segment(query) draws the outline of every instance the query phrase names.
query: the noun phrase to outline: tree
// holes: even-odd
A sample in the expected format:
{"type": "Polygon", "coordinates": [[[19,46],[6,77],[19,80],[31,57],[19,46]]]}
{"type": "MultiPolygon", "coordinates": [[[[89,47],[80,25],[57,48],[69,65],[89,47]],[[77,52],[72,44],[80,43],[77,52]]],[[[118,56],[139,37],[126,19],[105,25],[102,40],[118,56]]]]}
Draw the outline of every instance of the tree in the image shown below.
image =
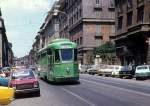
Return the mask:
{"type": "Polygon", "coordinates": [[[116,53],[115,44],[112,42],[106,42],[106,43],[102,45],[95,48],[94,50],[94,54],[95,56],[98,55],[101,57],[103,62],[105,62],[110,63],[110,61],[112,65],[113,59],[115,56],[116,58],[116,53]]]}

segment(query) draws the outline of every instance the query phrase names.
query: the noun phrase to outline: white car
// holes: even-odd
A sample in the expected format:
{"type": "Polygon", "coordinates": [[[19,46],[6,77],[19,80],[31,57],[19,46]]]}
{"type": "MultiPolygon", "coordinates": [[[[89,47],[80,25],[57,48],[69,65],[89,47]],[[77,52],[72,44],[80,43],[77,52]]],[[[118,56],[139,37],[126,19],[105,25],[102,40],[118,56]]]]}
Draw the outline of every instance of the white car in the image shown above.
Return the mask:
{"type": "Polygon", "coordinates": [[[97,74],[98,71],[100,67],[99,65],[92,65],[91,68],[87,69],[87,73],[92,74],[92,75],[97,74]]]}
{"type": "Polygon", "coordinates": [[[108,76],[116,75],[119,74],[120,70],[121,71],[122,66],[118,65],[102,65],[104,66],[100,67],[100,70],[98,72],[99,75],[108,76]]]}
{"type": "Polygon", "coordinates": [[[150,78],[150,65],[140,65],[142,66],[137,66],[136,69],[135,73],[135,77],[137,80],[142,78],[146,79],[144,78],[150,78]]]}
{"type": "Polygon", "coordinates": [[[89,70],[89,65],[82,65],[80,66],[79,67],[80,73],[84,73],[82,74],[87,73],[88,68],[89,70]]]}
{"type": "Polygon", "coordinates": [[[114,65],[114,70],[112,72],[112,76],[115,77],[119,77],[120,73],[122,70],[123,66],[119,65],[114,65]]]}

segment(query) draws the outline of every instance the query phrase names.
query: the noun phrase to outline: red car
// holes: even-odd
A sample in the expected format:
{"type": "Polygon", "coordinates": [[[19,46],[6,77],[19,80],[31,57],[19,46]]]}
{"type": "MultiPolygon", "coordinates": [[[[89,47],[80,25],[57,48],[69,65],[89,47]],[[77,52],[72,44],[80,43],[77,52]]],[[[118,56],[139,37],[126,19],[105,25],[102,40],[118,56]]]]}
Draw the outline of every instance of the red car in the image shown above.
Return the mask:
{"type": "Polygon", "coordinates": [[[38,96],[40,96],[40,89],[38,79],[35,74],[31,69],[24,69],[22,70],[17,70],[12,73],[12,78],[10,82],[10,86],[14,88],[15,88],[15,94],[26,93],[33,93],[38,96]]]}

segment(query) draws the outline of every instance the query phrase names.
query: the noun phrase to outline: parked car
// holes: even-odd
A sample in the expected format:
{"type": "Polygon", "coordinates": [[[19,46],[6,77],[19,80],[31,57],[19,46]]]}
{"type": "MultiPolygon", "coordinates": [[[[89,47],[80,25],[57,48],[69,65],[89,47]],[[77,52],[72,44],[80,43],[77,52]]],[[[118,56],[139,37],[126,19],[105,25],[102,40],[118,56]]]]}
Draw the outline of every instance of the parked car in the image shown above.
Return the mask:
{"type": "MultiPolygon", "coordinates": [[[[100,70],[99,68],[98,73],[99,75],[108,76],[112,76],[112,72],[115,72],[116,68],[116,66],[114,65],[101,65],[100,70]]],[[[117,65],[117,67],[118,67],[118,66],[117,65]]]]}
{"type": "Polygon", "coordinates": [[[1,68],[0,72],[0,76],[5,77],[6,77],[6,76],[3,70],[1,68]]]}
{"type": "Polygon", "coordinates": [[[119,73],[119,77],[122,78],[132,78],[133,76],[133,71],[132,67],[127,65],[128,66],[124,66],[122,67],[120,72],[119,73]]]}
{"type": "Polygon", "coordinates": [[[120,75],[121,69],[122,71],[123,66],[119,65],[114,65],[114,69],[113,67],[114,70],[112,70],[112,75],[110,76],[115,77],[119,77],[120,75]]]}
{"type": "Polygon", "coordinates": [[[7,105],[12,102],[14,95],[14,89],[13,88],[0,86],[0,106],[4,106],[7,105]]]}
{"type": "Polygon", "coordinates": [[[2,76],[0,76],[0,86],[8,86],[9,80],[6,78],[2,76]]]}
{"type": "Polygon", "coordinates": [[[12,78],[10,82],[10,86],[14,88],[15,88],[15,94],[26,93],[33,93],[38,96],[40,96],[40,88],[37,76],[36,75],[31,69],[23,69],[21,70],[17,70],[12,73],[12,78]]]}
{"type": "Polygon", "coordinates": [[[80,73],[87,73],[87,71],[90,67],[90,65],[82,65],[79,67],[80,73]]]}
{"type": "Polygon", "coordinates": [[[135,77],[137,80],[142,78],[146,79],[144,78],[150,78],[150,65],[140,65],[142,66],[137,66],[136,69],[135,73],[135,77]]]}
{"type": "Polygon", "coordinates": [[[1,70],[5,73],[6,77],[9,77],[11,72],[11,68],[9,67],[3,67],[1,70]]]}
{"type": "Polygon", "coordinates": [[[100,67],[100,65],[92,65],[91,68],[87,69],[87,73],[92,75],[97,74],[98,71],[100,67]]]}

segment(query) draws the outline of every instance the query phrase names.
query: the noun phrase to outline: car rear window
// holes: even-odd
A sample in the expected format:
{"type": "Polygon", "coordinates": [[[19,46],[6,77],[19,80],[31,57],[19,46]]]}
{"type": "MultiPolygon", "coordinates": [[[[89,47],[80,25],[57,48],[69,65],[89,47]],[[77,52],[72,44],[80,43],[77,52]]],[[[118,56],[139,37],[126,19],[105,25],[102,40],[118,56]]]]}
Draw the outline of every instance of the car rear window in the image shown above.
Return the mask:
{"type": "Polygon", "coordinates": [[[137,70],[144,70],[149,68],[145,66],[146,67],[137,67],[137,70]]]}
{"type": "Polygon", "coordinates": [[[20,70],[22,71],[17,71],[12,74],[12,79],[16,79],[25,78],[30,78],[28,77],[32,78],[31,77],[33,78],[34,76],[33,72],[30,70],[20,70]]]}

